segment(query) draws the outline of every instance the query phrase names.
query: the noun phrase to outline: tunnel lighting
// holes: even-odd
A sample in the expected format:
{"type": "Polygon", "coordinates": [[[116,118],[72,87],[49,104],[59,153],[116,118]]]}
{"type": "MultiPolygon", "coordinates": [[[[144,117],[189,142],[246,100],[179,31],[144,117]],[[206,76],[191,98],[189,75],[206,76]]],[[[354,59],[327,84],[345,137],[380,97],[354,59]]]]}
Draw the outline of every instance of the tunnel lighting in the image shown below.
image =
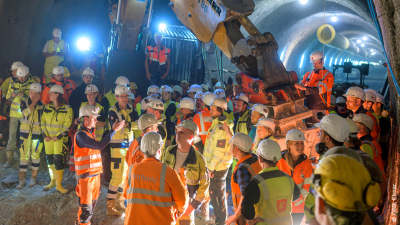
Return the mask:
{"type": "Polygon", "coordinates": [[[331,66],[333,58],[332,56],[330,60],[329,66],[331,66]]]}
{"type": "Polygon", "coordinates": [[[349,62],[349,58],[347,58],[347,62],[349,62]]]}
{"type": "Polygon", "coordinates": [[[361,47],[364,47],[366,45],[362,44],[361,43],[361,47]]]}
{"type": "Polygon", "coordinates": [[[357,43],[361,43],[361,40],[357,40],[357,43]]]}
{"type": "Polygon", "coordinates": [[[160,23],[159,25],[159,29],[162,30],[162,31],[166,29],[166,24],[164,23],[160,23]]]}
{"type": "Polygon", "coordinates": [[[377,53],[374,52],[372,53],[371,54],[371,55],[375,55],[377,53]]]}
{"type": "Polygon", "coordinates": [[[84,51],[89,50],[91,44],[88,38],[84,37],[83,37],[79,39],[78,38],[77,44],[77,48],[78,46],[79,50],[84,51]]]}
{"type": "Polygon", "coordinates": [[[280,57],[281,62],[283,59],[284,54],[284,50],[282,50],[280,57]]]}
{"type": "Polygon", "coordinates": [[[336,65],[337,61],[337,58],[335,58],[335,60],[334,64],[336,65]]]}
{"type": "Polygon", "coordinates": [[[304,54],[303,53],[301,60],[299,68],[300,67],[301,69],[303,62],[304,58],[304,54]]]}
{"type": "Polygon", "coordinates": [[[372,49],[369,51],[374,52],[374,50],[372,49]]]}
{"type": "Polygon", "coordinates": [[[342,62],[342,58],[341,57],[339,64],[340,66],[342,62]]]}
{"type": "Polygon", "coordinates": [[[304,5],[309,1],[307,0],[300,0],[300,2],[303,6],[304,5]]]}
{"type": "Polygon", "coordinates": [[[338,17],[335,16],[331,17],[331,21],[334,22],[338,21],[337,20],[337,18],[338,17]]]}
{"type": "Polygon", "coordinates": [[[367,37],[365,36],[362,38],[365,42],[367,39],[367,37]]]}

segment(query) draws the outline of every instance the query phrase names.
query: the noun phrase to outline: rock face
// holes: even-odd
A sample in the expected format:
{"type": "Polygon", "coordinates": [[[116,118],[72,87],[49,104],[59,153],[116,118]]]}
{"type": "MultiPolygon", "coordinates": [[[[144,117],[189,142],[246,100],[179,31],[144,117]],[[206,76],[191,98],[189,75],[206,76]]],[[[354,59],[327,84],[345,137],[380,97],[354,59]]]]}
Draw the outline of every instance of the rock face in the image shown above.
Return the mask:
{"type": "Polygon", "coordinates": [[[1,181],[1,182],[3,186],[3,187],[8,188],[12,186],[14,184],[19,182],[19,178],[18,175],[9,175],[5,178],[1,181]]]}

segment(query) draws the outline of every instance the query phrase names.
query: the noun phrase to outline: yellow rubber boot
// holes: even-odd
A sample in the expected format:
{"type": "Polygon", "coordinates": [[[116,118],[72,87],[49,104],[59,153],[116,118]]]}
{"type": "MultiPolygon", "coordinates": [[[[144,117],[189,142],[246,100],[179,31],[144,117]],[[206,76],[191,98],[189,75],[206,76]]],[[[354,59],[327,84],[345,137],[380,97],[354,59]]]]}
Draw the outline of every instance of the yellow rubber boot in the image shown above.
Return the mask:
{"type": "Polygon", "coordinates": [[[56,190],[62,193],[63,193],[63,194],[68,192],[68,189],[64,189],[62,185],[63,175],[63,171],[65,170],[55,170],[56,186],[56,190]]]}
{"type": "Polygon", "coordinates": [[[43,187],[43,190],[47,191],[47,190],[51,189],[51,188],[56,186],[55,175],[55,170],[54,165],[50,165],[52,166],[49,166],[49,173],[51,181],[50,182],[48,185],[43,187]]]}
{"type": "Polygon", "coordinates": [[[116,199],[108,199],[106,200],[107,210],[106,215],[109,216],[121,217],[123,213],[116,209],[115,200],[116,199]]]}
{"type": "Polygon", "coordinates": [[[19,185],[15,188],[20,189],[21,189],[25,186],[26,182],[26,172],[19,172],[19,185]]]}
{"type": "Polygon", "coordinates": [[[124,204],[125,200],[125,198],[124,198],[122,193],[118,191],[117,194],[117,196],[115,200],[116,209],[122,212],[125,212],[126,208],[124,204]]]}

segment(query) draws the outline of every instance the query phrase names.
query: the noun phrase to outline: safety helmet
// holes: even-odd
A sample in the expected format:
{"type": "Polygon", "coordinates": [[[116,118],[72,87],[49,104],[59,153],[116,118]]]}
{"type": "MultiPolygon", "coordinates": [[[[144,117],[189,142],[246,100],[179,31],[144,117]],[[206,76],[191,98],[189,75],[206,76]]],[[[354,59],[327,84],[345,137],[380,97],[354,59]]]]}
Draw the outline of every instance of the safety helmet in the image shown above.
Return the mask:
{"type": "Polygon", "coordinates": [[[141,102],[141,108],[144,112],[147,108],[148,104],[151,100],[153,100],[152,98],[147,96],[148,97],[143,98],[141,102]]]}
{"type": "Polygon", "coordinates": [[[365,93],[363,89],[359,87],[353,86],[355,87],[350,87],[347,91],[343,96],[348,97],[354,97],[362,99],[364,102],[365,100],[365,93]]]}
{"type": "Polygon", "coordinates": [[[19,61],[15,61],[11,66],[11,69],[9,70],[15,70],[19,68],[17,67],[24,65],[23,63],[19,61]]]}
{"type": "Polygon", "coordinates": [[[201,86],[204,92],[208,92],[209,90],[209,89],[208,85],[204,84],[201,84],[201,86]]]}
{"type": "Polygon", "coordinates": [[[266,118],[268,115],[269,110],[268,110],[267,106],[266,106],[262,104],[258,103],[254,105],[253,106],[251,109],[253,111],[255,111],[265,116],[266,118]]]}
{"type": "Polygon", "coordinates": [[[225,99],[221,98],[214,98],[211,103],[211,106],[214,106],[219,107],[226,111],[227,109],[227,103],[225,99]]]}
{"type": "Polygon", "coordinates": [[[261,118],[260,118],[255,126],[258,126],[267,127],[273,130],[274,132],[275,130],[275,126],[276,126],[274,121],[272,119],[265,117],[261,118]]]}
{"type": "Polygon", "coordinates": [[[353,158],[342,154],[336,154],[324,157],[318,164],[314,172],[313,181],[316,190],[321,198],[324,199],[327,204],[340,211],[357,212],[363,212],[377,205],[380,200],[380,185],[376,182],[372,181],[371,176],[367,169],[360,162],[353,158]]]}
{"type": "Polygon", "coordinates": [[[365,89],[366,92],[371,92],[375,94],[380,94],[374,89],[365,89]]]}
{"type": "Polygon", "coordinates": [[[23,65],[21,66],[19,66],[17,70],[16,77],[24,77],[28,75],[29,73],[29,68],[27,66],[23,65]]]}
{"type": "Polygon", "coordinates": [[[173,88],[174,93],[175,91],[180,93],[182,96],[183,91],[182,87],[178,86],[179,85],[174,85],[173,88]]]}
{"type": "Polygon", "coordinates": [[[260,158],[261,157],[266,160],[272,161],[275,163],[276,163],[282,158],[281,153],[281,149],[279,145],[276,141],[269,139],[265,139],[260,142],[257,148],[257,154],[260,158]]]}
{"type": "Polygon", "coordinates": [[[336,104],[345,103],[346,103],[346,101],[342,96],[338,96],[340,97],[337,97],[336,102],[336,104]]]}
{"type": "Polygon", "coordinates": [[[194,85],[191,85],[188,91],[189,92],[196,92],[194,93],[202,92],[202,88],[201,86],[197,84],[192,84],[194,85]]]}
{"type": "Polygon", "coordinates": [[[172,93],[173,92],[172,88],[166,85],[162,85],[164,86],[161,86],[161,88],[160,92],[167,92],[172,93]]]}
{"type": "Polygon", "coordinates": [[[376,97],[376,103],[380,103],[384,105],[385,99],[383,98],[385,97],[380,94],[376,93],[375,95],[376,97]]]}
{"type": "Polygon", "coordinates": [[[62,34],[61,29],[57,28],[54,28],[52,32],[53,37],[57,37],[60,38],[62,34]]]}
{"type": "Polygon", "coordinates": [[[159,37],[163,38],[163,34],[160,32],[156,32],[154,36],[155,37],[159,37]]]}
{"type": "Polygon", "coordinates": [[[186,97],[181,100],[179,105],[177,105],[177,108],[184,108],[192,110],[195,110],[196,108],[195,101],[194,103],[193,99],[189,98],[186,97]]]}
{"type": "Polygon", "coordinates": [[[365,101],[370,101],[376,103],[376,96],[373,92],[367,91],[365,91],[365,101]]]}
{"type": "Polygon", "coordinates": [[[123,85],[127,86],[129,83],[128,77],[127,79],[125,76],[120,76],[116,79],[115,83],[118,85],[123,85]]]}
{"type": "Polygon", "coordinates": [[[371,130],[372,132],[374,124],[373,119],[369,116],[365,114],[361,113],[358,113],[360,114],[356,114],[353,118],[353,121],[361,123],[371,130]]]}
{"type": "Polygon", "coordinates": [[[120,85],[116,87],[115,92],[115,96],[124,95],[124,94],[128,94],[129,92],[128,88],[124,85],[120,85]]]}
{"type": "Polygon", "coordinates": [[[135,100],[135,95],[133,93],[129,92],[128,95],[128,99],[133,100],[135,100]]]}
{"type": "Polygon", "coordinates": [[[79,109],[79,117],[90,116],[95,116],[97,117],[101,115],[99,115],[100,107],[96,107],[92,105],[85,105],[79,109]]]}
{"type": "Polygon", "coordinates": [[[138,129],[143,130],[149,127],[150,126],[159,124],[158,123],[158,121],[155,115],[150,113],[148,113],[140,116],[138,120],[138,129]]]}
{"type": "Polygon", "coordinates": [[[214,93],[216,96],[216,98],[225,98],[226,97],[225,92],[223,89],[216,89],[214,92],[214,93]]]}
{"type": "Polygon", "coordinates": [[[217,82],[215,85],[215,89],[222,89],[222,87],[221,82],[217,82]]]}
{"type": "Polygon", "coordinates": [[[82,76],[87,75],[94,76],[94,71],[89,67],[87,67],[87,68],[83,70],[82,75],[82,76]]]}
{"type": "Polygon", "coordinates": [[[304,134],[301,130],[295,129],[293,129],[289,131],[286,135],[286,142],[289,141],[306,141],[304,134]]]}
{"type": "Polygon", "coordinates": [[[147,94],[152,93],[160,93],[160,91],[159,87],[155,85],[151,85],[148,89],[147,94]]]}
{"type": "MultiPolygon", "coordinates": [[[[350,135],[348,136],[352,136],[352,134],[357,134],[359,131],[359,129],[355,121],[352,120],[348,118],[346,118],[347,123],[348,122],[350,128],[350,132],[349,130],[350,135]]],[[[355,137],[357,137],[356,135],[355,137]]]]}
{"type": "Polygon", "coordinates": [[[342,117],[335,114],[331,114],[324,116],[318,125],[318,127],[324,131],[330,136],[334,139],[339,142],[343,142],[347,139],[349,135],[350,129],[348,122],[343,118],[342,117]]]}
{"type": "Polygon", "coordinates": [[[134,90],[138,89],[137,84],[135,82],[131,82],[129,83],[130,85],[130,89],[134,90]]]}
{"type": "Polygon", "coordinates": [[[155,110],[159,110],[163,111],[164,109],[164,105],[162,101],[157,99],[153,99],[148,103],[147,108],[151,108],[155,110]]]}
{"type": "Polygon", "coordinates": [[[253,141],[250,136],[244,133],[236,133],[231,139],[229,142],[229,143],[234,145],[240,149],[242,151],[247,153],[251,153],[253,145],[253,141]]]}
{"type": "Polygon", "coordinates": [[[247,103],[248,104],[249,103],[249,99],[247,95],[243,93],[241,93],[235,97],[235,100],[241,100],[247,103]]]}
{"type": "Polygon", "coordinates": [[[63,95],[64,95],[64,91],[62,87],[63,86],[57,85],[53,85],[48,92],[49,93],[59,93],[63,95]]]}
{"type": "Polygon", "coordinates": [[[57,66],[53,68],[53,74],[55,75],[64,74],[65,72],[62,66],[57,66]]]}
{"type": "Polygon", "coordinates": [[[334,103],[336,103],[336,97],[333,95],[331,95],[331,101],[332,105],[334,103]]]}
{"type": "Polygon", "coordinates": [[[325,58],[323,52],[321,51],[315,51],[311,53],[310,58],[310,63],[313,63],[321,59],[324,59],[325,58]]]}
{"type": "Polygon", "coordinates": [[[215,94],[211,92],[208,92],[204,94],[203,97],[203,102],[208,106],[210,106],[213,99],[217,97],[216,96],[215,94]]]}
{"type": "Polygon", "coordinates": [[[194,133],[194,137],[197,137],[199,132],[199,129],[196,123],[191,120],[185,120],[180,123],[180,124],[175,127],[177,128],[182,127],[190,130],[194,133]]]}
{"type": "Polygon", "coordinates": [[[195,99],[203,99],[204,95],[204,93],[202,92],[198,92],[197,94],[196,92],[195,99]]]}
{"type": "Polygon", "coordinates": [[[42,92],[42,86],[38,83],[32,83],[29,88],[30,91],[38,92],[38,93],[42,92]]]}
{"type": "Polygon", "coordinates": [[[141,141],[140,150],[146,155],[153,155],[155,154],[160,150],[164,143],[162,138],[161,135],[156,132],[151,132],[144,134],[141,141]]]}
{"type": "Polygon", "coordinates": [[[85,94],[89,93],[93,93],[93,92],[97,93],[99,92],[97,87],[93,84],[88,85],[85,89],[85,94]]]}
{"type": "Polygon", "coordinates": [[[180,82],[180,86],[190,87],[189,86],[189,82],[185,80],[183,80],[180,82]]]}

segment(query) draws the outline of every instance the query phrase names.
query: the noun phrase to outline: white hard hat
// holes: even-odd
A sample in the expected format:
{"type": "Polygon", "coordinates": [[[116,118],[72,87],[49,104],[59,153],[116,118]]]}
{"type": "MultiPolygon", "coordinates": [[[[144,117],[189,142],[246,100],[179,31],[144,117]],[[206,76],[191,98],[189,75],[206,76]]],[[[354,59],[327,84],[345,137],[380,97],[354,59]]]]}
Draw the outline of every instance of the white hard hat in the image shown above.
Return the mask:
{"type": "Polygon", "coordinates": [[[365,100],[365,93],[363,89],[359,87],[350,87],[347,91],[343,96],[348,97],[356,97],[362,99],[364,102],[365,100]]]}
{"type": "Polygon", "coordinates": [[[234,145],[244,152],[249,153],[251,153],[253,145],[253,141],[250,136],[244,133],[236,133],[231,139],[229,142],[229,143],[234,145]]]}
{"type": "Polygon", "coordinates": [[[59,93],[63,95],[64,94],[64,90],[63,90],[62,86],[58,85],[53,85],[48,92],[49,93],[59,93]]]}
{"type": "Polygon", "coordinates": [[[97,92],[97,93],[99,92],[97,87],[93,84],[88,85],[85,89],[85,94],[90,93],[97,92]]]}
{"type": "Polygon", "coordinates": [[[187,92],[196,92],[194,93],[202,92],[202,88],[201,86],[197,84],[193,84],[193,86],[192,84],[187,92]]]}
{"type": "Polygon", "coordinates": [[[203,97],[203,102],[208,106],[210,106],[213,99],[217,97],[216,96],[214,93],[210,92],[206,92],[203,97]]]}
{"type": "Polygon", "coordinates": [[[182,87],[181,87],[178,85],[174,85],[173,88],[174,93],[175,91],[180,93],[182,95],[183,92],[182,87]]]}
{"type": "Polygon", "coordinates": [[[194,137],[197,137],[199,132],[199,129],[196,123],[190,120],[185,120],[180,123],[180,124],[175,127],[177,128],[182,127],[190,130],[194,133],[194,137]]]}
{"type": "Polygon", "coordinates": [[[57,28],[54,28],[52,32],[53,37],[57,37],[60,38],[62,34],[61,29],[57,28]]]}
{"type": "Polygon", "coordinates": [[[196,93],[196,94],[194,98],[197,99],[203,99],[204,95],[204,93],[203,92],[200,92],[196,93]]]}
{"type": "Polygon", "coordinates": [[[150,97],[146,97],[142,99],[141,104],[141,110],[146,110],[147,108],[148,103],[152,100],[154,100],[150,97]]]}
{"type": "Polygon", "coordinates": [[[128,86],[122,85],[120,85],[116,87],[115,91],[115,95],[117,96],[127,94],[129,93],[129,91],[127,87],[128,86]]]}
{"type": "Polygon", "coordinates": [[[267,106],[266,106],[262,104],[258,103],[254,105],[251,109],[253,111],[255,111],[265,116],[266,118],[268,115],[269,110],[268,110],[267,106]]]}
{"type": "Polygon", "coordinates": [[[341,96],[339,96],[336,100],[336,104],[345,103],[346,103],[346,100],[341,96]]]}
{"type": "Polygon", "coordinates": [[[209,89],[209,87],[205,84],[201,84],[202,89],[204,89],[203,92],[205,90],[207,93],[209,89]]]}
{"type": "Polygon", "coordinates": [[[22,65],[18,67],[16,75],[18,77],[24,77],[28,75],[29,73],[29,68],[27,66],[23,65],[22,65]]]}
{"type": "Polygon", "coordinates": [[[164,105],[162,101],[157,99],[153,99],[148,103],[147,108],[151,108],[157,110],[162,110],[163,112],[164,108],[164,105]]]}
{"type": "Polygon", "coordinates": [[[311,53],[310,58],[310,63],[312,63],[325,58],[323,52],[321,51],[313,51],[315,52],[311,53]]]}
{"type": "Polygon", "coordinates": [[[133,93],[129,92],[128,95],[128,99],[135,100],[135,95],[133,93]]]}
{"type": "Polygon", "coordinates": [[[148,155],[152,155],[156,154],[158,150],[160,150],[164,143],[162,138],[161,135],[155,132],[148,132],[150,133],[146,133],[142,138],[141,142],[140,149],[144,154],[148,155]]]}
{"type": "Polygon", "coordinates": [[[376,97],[375,93],[369,91],[365,91],[365,101],[370,101],[376,103],[376,97]]]}
{"type": "Polygon", "coordinates": [[[215,84],[215,88],[219,89],[216,87],[222,88],[222,86],[220,82],[218,82],[215,84]]]}
{"type": "Polygon", "coordinates": [[[79,117],[90,116],[96,116],[96,117],[100,116],[99,114],[100,108],[98,107],[96,107],[92,105],[85,105],[79,109],[79,117]]]}
{"type": "Polygon", "coordinates": [[[166,85],[162,85],[164,86],[161,86],[161,88],[160,92],[167,92],[172,93],[173,92],[172,88],[166,85]]]}
{"type": "Polygon", "coordinates": [[[382,97],[382,95],[377,93],[376,95],[375,93],[376,97],[376,102],[379,103],[383,104],[384,105],[385,100],[383,95],[382,97]]]}
{"type": "Polygon", "coordinates": [[[352,120],[348,118],[346,118],[347,123],[348,122],[350,129],[350,134],[358,133],[359,131],[359,129],[355,121],[352,120]]]}
{"type": "Polygon", "coordinates": [[[57,66],[53,68],[53,74],[55,75],[64,74],[65,72],[62,66],[57,66]]]}
{"type": "Polygon", "coordinates": [[[275,126],[276,126],[274,121],[272,119],[265,117],[261,118],[260,118],[255,126],[259,126],[268,127],[274,131],[275,131],[275,126]]]}
{"type": "Polygon", "coordinates": [[[291,130],[286,134],[286,141],[306,141],[304,134],[301,130],[295,129],[291,130]]]}
{"type": "Polygon", "coordinates": [[[29,88],[30,91],[38,92],[38,93],[42,92],[42,86],[38,83],[32,83],[29,88]]]}
{"type": "Polygon", "coordinates": [[[374,89],[365,89],[366,93],[368,91],[373,93],[376,94],[380,94],[374,89]]]}
{"type": "Polygon", "coordinates": [[[225,92],[223,89],[216,89],[214,92],[214,93],[216,96],[216,98],[225,98],[226,97],[225,92]]]}
{"type": "Polygon", "coordinates": [[[226,111],[227,109],[227,103],[225,99],[221,98],[214,98],[211,103],[211,106],[214,106],[219,107],[226,111]]]}
{"type": "Polygon", "coordinates": [[[235,97],[235,100],[241,100],[247,103],[248,104],[249,103],[249,99],[247,95],[243,93],[241,93],[235,97]]]}
{"type": "Polygon", "coordinates": [[[324,116],[318,125],[318,127],[324,131],[334,139],[339,142],[343,142],[348,138],[350,129],[348,122],[343,118],[342,117],[335,114],[331,114],[324,116]]]}
{"type": "Polygon", "coordinates": [[[156,93],[160,93],[160,91],[159,87],[155,85],[152,85],[148,88],[147,93],[148,94],[153,92],[156,93]]]}
{"type": "Polygon", "coordinates": [[[361,113],[358,113],[360,114],[356,114],[353,118],[353,121],[358,122],[363,124],[372,131],[373,129],[374,124],[373,119],[369,116],[365,114],[361,113]]]}
{"type": "Polygon", "coordinates": [[[338,99],[333,95],[331,95],[331,104],[336,103],[336,99],[338,99]]]}
{"type": "Polygon", "coordinates": [[[265,139],[267,140],[262,140],[259,144],[257,148],[257,155],[261,157],[266,160],[272,161],[275,163],[276,163],[282,158],[281,153],[281,149],[279,145],[276,141],[269,139],[265,139]]]}
{"type": "Polygon", "coordinates": [[[163,34],[160,32],[156,32],[154,36],[155,37],[162,37],[163,39],[163,34]]]}
{"type": "Polygon", "coordinates": [[[94,75],[94,71],[90,68],[89,67],[84,70],[83,71],[82,76],[85,75],[95,76],[94,75]]]}
{"type": "Polygon", "coordinates": [[[196,108],[195,101],[194,103],[193,99],[189,98],[186,97],[181,100],[179,105],[177,105],[177,108],[184,108],[192,110],[195,110],[196,108]]]}
{"type": "Polygon", "coordinates": [[[15,61],[11,66],[11,70],[14,70],[19,68],[17,67],[24,65],[23,63],[19,61],[15,61]]]}
{"type": "Polygon", "coordinates": [[[150,126],[159,124],[158,123],[158,121],[155,115],[150,113],[148,113],[140,116],[137,123],[138,123],[138,129],[143,130],[149,127],[150,126]]]}
{"type": "Polygon", "coordinates": [[[118,85],[123,85],[128,86],[129,82],[128,78],[127,78],[124,76],[120,76],[116,79],[115,83],[118,85]]]}

